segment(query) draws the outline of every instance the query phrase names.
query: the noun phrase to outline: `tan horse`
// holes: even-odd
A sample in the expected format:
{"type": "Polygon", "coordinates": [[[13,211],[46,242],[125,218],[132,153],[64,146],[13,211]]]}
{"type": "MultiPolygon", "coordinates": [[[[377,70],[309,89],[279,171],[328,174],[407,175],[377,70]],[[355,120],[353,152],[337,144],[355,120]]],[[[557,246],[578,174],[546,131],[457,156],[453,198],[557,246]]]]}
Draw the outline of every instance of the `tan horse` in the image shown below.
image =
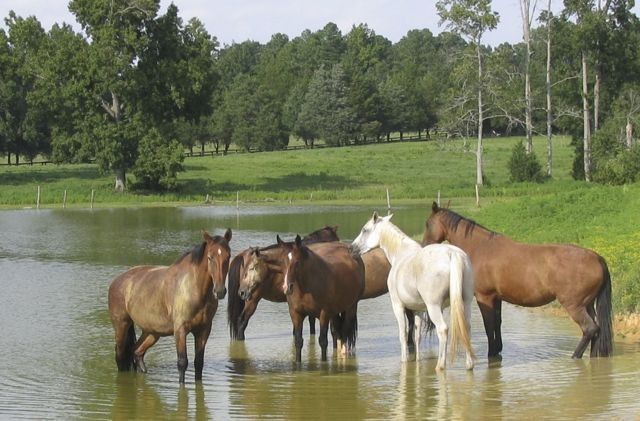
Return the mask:
{"type": "Polygon", "coordinates": [[[573,354],[573,358],[581,358],[587,346],[591,341],[591,356],[609,356],[612,351],[612,326],[611,283],[609,271],[605,260],[593,251],[572,245],[558,244],[523,244],[491,231],[447,209],[441,208],[434,202],[432,206],[432,213],[426,222],[423,245],[446,241],[463,249],[471,258],[475,276],[475,294],[483,319],[489,345],[488,357],[498,356],[502,349],[501,326],[501,300],[521,306],[532,307],[544,305],[556,299],[566,309],[570,316],[581,328],[583,335],[573,354]]]}
{"type": "Polygon", "coordinates": [[[225,282],[229,265],[231,232],[229,228],[223,236],[212,236],[203,232],[203,242],[185,254],[170,266],[137,266],[116,277],[110,285],[108,300],[109,312],[115,332],[116,363],[120,372],[135,369],[140,372],[146,372],[144,357],[146,352],[160,337],[173,335],[175,339],[180,383],[184,383],[188,363],[186,345],[186,336],[190,331],[195,337],[195,380],[202,380],[204,352],[218,304],[218,299],[223,299],[226,293],[225,282]],[[140,338],[136,341],[135,324],[143,331],[140,338]]]}

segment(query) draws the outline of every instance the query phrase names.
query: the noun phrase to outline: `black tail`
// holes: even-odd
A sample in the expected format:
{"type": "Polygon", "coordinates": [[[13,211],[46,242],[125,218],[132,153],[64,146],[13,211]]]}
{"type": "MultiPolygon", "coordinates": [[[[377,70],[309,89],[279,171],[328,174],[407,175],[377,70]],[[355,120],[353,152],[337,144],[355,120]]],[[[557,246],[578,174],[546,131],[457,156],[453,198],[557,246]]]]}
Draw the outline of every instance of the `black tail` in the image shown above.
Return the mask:
{"type": "Polygon", "coordinates": [[[125,355],[122,362],[119,365],[119,371],[136,371],[136,366],[134,356],[136,337],[135,328],[132,322],[127,332],[127,336],[125,344],[125,355]]]}
{"type": "Polygon", "coordinates": [[[611,281],[609,269],[604,258],[600,257],[600,261],[603,271],[604,281],[596,298],[595,308],[596,312],[596,322],[600,329],[598,335],[591,340],[591,357],[607,357],[611,355],[613,351],[612,320],[612,304],[611,281]]]}
{"type": "Polygon", "coordinates": [[[239,329],[239,319],[244,309],[244,300],[241,299],[239,295],[240,271],[244,262],[242,255],[238,255],[231,261],[228,276],[228,285],[227,308],[227,320],[231,338],[234,339],[238,339],[239,329]]]}

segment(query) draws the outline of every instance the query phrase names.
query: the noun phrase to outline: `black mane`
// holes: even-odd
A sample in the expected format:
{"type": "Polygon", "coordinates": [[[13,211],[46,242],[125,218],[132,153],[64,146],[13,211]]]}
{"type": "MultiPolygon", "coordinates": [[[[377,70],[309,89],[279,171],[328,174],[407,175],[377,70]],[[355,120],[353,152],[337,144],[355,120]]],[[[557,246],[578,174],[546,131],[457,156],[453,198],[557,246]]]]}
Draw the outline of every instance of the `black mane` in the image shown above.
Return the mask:
{"type": "Polygon", "coordinates": [[[190,256],[193,263],[197,265],[201,262],[204,256],[206,248],[206,242],[202,242],[201,244],[197,245],[191,250],[186,252],[179,257],[174,264],[176,264],[180,262],[188,256],[190,256]]]}
{"type": "Polygon", "coordinates": [[[478,227],[485,230],[489,233],[489,237],[492,238],[502,235],[485,227],[479,224],[473,220],[462,216],[450,210],[446,209],[441,209],[443,220],[443,222],[447,227],[451,231],[455,232],[462,221],[465,221],[467,224],[465,228],[464,234],[465,238],[472,236],[474,229],[478,227]]]}

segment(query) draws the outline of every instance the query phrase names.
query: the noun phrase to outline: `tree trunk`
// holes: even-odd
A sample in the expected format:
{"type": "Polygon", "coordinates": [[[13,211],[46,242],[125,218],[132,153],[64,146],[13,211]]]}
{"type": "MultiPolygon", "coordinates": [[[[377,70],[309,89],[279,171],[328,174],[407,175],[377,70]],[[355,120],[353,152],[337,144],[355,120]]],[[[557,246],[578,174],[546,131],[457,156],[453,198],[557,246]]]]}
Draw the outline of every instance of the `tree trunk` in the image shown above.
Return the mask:
{"type": "Polygon", "coordinates": [[[523,38],[526,48],[525,63],[525,119],[526,141],[526,150],[527,154],[531,154],[533,150],[532,131],[532,106],[531,93],[530,70],[531,47],[530,36],[530,4],[529,0],[521,0],[521,12],[523,23],[523,38]]]}
{"type": "Polygon", "coordinates": [[[11,163],[11,153],[9,152],[7,152],[7,163],[10,167],[11,163]]]}
{"type": "MultiPolygon", "coordinates": [[[[546,75],[546,79],[547,123],[547,174],[550,178],[552,175],[552,115],[551,92],[551,19],[547,24],[547,52],[546,75]]],[[[548,0],[548,12],[551,13],[551,0],[548,0]]]]}
{"type": "Polygon", "coordinates": [[[205,152],[205,144],[203,141],[201,144],[201,156],[204,156],[205,152]]]}
{"type": "Polygon", "coordinates": [[[119,192],[123,192],[126,187],[125,169],[117,169],[115,172],[115,191],[119,192]]]}
{"type": "Polygon", "coordinates": [[[481,53],[480,38],[476,45],[477,58],[478,60],[478,124],[476,160],[476,183],[479,187],[483,185],[483,166],[482,162],[483,148],[483,113],[482,90],[482,66],[481,53]]]}
{"type": "Polygon", "coordinates": [[[583,82],[582,80],[583,90],[582,94],[583,98],[583,128],[584,166],[585,180],[590,183],[591,179],[591,140],[590,121],[588,95],[588,83],[587,61],[586,52],[583,51],[582,56],[582,74],[583,82]]]}
{"type": "Polygon", "coordinates": [[[626,135],[626,145],[629,150],[633,147],[633,128],[632,124],[628,118],[625,129],[626,135]]]}
{"type": "Polygon", "coordinates": [[[601,87],[601,76],[600,65],[596,63],[596,70],[594,86],[594,107],[593,118],[594,122],[593,133],[597,132],[599,128],[599,107],[601,87]]]}

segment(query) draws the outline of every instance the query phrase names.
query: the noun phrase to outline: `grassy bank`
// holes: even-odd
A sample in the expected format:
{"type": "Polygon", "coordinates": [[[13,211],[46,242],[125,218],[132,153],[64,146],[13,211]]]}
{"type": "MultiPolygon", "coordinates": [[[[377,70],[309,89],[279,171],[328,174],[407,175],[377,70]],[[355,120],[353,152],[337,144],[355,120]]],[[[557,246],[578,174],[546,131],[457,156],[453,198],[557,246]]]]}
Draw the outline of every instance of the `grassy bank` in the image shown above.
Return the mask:
{"type": "MultiPolygon", "coordinates": [[[[614,281],[614,295],[617,311],[640,311],[640,215],[640,185],[617,187],[600,186],[572,180],[570,174],[573,152],[567,137],[557,137],[554,141],[554,178],[542,184],[510,184],[507,165],[516,138],[487,138],[485,145],[485,170],[489,183],[481,189],[481,208],[475,207],[475,156],[472,152],[474,144],[465,145],[463,141],[398,143],[325,149],[244,154],[186,159],[186,172],[179,175],[180,185],[176,191],[163,194],[137,192],[113,193],[113,176],[100,174],[95,165],[81,165],[0,167],[0,207],[9,208],[35,207],[37,186],[41,186],[41,207],[61,207],[63,195],[67,189],[67,207],[89,207],[91,191],[95,191],[95,206],[133,206],[165,204],[190,205],[204,203],[207,194],[213,203],[235,203],[237,195],[243,203],[287,203],[312,204],[335,203],[385,203],[388,188],[393,205],[403,202],[430,203],[440,191],[444,203],[451,197],[454,209],[501,233],[525,242],[568,242],[594,249],[608,260],[614,281]]],[[[543,157],[545,149],[545,138],[536,138],[535,150],[543,157]]]]}

